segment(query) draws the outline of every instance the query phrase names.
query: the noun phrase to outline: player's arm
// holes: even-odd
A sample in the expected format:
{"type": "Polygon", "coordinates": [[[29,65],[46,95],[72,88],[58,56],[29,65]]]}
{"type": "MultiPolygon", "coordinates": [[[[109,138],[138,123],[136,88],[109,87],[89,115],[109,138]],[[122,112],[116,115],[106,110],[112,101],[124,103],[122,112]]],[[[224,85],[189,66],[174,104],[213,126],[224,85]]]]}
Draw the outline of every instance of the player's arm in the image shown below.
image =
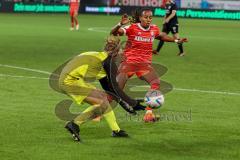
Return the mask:
{"type": "Polygon", "coordinates": [[[163,24],[165,24],[166,16],[166,14],[163,18],[163,24]]]}
{"type": "Polygon", "coordinates": [[[136,114],[136,112],[133,108],[132,106],[131,106],[127,103],[122,100],[121,99],[118,95],[115,94],[114,90],[111,85],[109,85],[110,83],[108,78],[107,76],[99,80],[100,83],[102,87],[109,96],[111,96],[111,98],[121,105],[122,108],[126,111],[132,114],[136,114]]]}
{"type": "MultiPolygon", "coordinates": [[[[107,79],[105,78],[106,84],[106,81],[108,85],[102,85],[103,87],[103,89],[109,92],[110,92],[110,94],[125,110],[131,113],[135,112],[135,110],[144,110],[145,108],[145,106],[140,105],[140,104],[137,100],[133,99],[127,95],[125,93],[118,85],[116,78],[118,69],[115,63],[110,56],[103,62],[103,66],[107,74],[107,79]]],[[[105,80],[101,78],[100,83],[102,84],[101,81],[105,80]]]]}
{"type": "Polygon", "coordinates": [[[128,24],[129,22],[129,20],[127,14],[124,14],[121,19],[121,20],[117,25],[113,27],[110,33],[111,34],[113,34],[115,36],[119,35],[120,36],[124,35],[124,31],[121,27],[124,25],[128,24]]]}
{"type": "Polygon", "coordinates": [[[167,17],[165,17],[164,22],[164,23],[168,23],[176,14],[177,11],[176,10],[172,10],[172,13],[167,17]]]}
{"type": "Polygon", "coordinates": [[[157,36],[156,35],[155,39],[160,40],[167,42],[171,42],[180,43],[188,42],[187,38],[184,38],[176,39],[167,35],[166,33],[162,32],[157,36]]]}

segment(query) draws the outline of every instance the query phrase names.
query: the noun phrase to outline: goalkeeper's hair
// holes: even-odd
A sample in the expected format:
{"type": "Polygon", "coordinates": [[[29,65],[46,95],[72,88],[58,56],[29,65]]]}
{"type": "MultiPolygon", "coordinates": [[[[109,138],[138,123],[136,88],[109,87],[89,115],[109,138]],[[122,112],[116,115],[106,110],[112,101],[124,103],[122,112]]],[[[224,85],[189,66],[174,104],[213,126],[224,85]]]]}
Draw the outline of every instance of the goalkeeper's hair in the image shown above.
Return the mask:
{"type": "Polygon", "coordinates": [[[106,39],[107,44],[108,43],[112,43],[119,44],[120,43],[120,39],[119,36],[109,35],[106,39]]]}
{"type": "Polygon", "coordinates": [[[143,12],[146,11],[153,11],[149,8],[138,8],[132,12],[132,18],[130,20],[131,23],[140,23],[141,21],[140,20],[140,16],[142,16],[143,12]]]}
{"type": "Polygon", "coordinates": [[[120,43],[120,39],[119,36],[117,36],[111,35],[106,38],[106,43],[104,49],[106,51],[110,53],[113,52],[118,52],[120,45],[119,47],[120,43]]]}

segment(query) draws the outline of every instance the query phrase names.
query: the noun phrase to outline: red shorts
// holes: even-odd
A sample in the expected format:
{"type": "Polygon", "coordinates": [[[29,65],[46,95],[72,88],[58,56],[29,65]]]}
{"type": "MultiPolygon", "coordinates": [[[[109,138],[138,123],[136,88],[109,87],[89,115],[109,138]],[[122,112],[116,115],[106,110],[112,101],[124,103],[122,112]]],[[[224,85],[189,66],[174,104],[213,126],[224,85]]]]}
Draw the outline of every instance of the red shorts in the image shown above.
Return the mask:
{"type": "Polygon", "coordinates": [[[70,7],[70,13],[69,11],[70,15],[70,16],[74,16],[75,13],[78,13],[78,7],[70,7]]]}
{"type": "Polygon", "coordinates": [[[142,77],[144,75],[145,75],[154,70],[151,65],[152,64],[146,63],[134,63],[122,62],[119,67],[118,70],[119,73],[127,73],[128,77],[130,77],[134,75],[135,74],[137,75],[135,76],[142,77]]]}

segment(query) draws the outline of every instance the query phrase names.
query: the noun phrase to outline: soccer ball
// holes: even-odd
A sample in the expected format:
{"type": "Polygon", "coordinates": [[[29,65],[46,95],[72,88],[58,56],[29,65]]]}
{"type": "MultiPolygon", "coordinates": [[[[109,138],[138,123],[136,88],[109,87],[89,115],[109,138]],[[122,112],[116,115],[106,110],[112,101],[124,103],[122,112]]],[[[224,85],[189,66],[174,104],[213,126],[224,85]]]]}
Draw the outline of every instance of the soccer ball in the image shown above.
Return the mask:
{"type": "Polygon", "coordinates": [[[145,102],[150,108],[155,109],[159,108],[163,105],[164,101],[164,97],[162,93],[161,92],[157,90],[152,90],[154,91],[150,91],[146,93],[144,100],[145,102]]]}

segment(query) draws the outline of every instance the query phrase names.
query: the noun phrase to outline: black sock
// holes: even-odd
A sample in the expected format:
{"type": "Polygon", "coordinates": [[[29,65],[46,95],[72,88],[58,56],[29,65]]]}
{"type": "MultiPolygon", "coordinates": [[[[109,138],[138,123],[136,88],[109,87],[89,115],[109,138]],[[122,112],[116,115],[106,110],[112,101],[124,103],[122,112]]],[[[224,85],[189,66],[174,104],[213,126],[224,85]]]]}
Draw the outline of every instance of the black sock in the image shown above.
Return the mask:
{"type": "Polygon", "coordinates": [[[164,43],[164,41],[160,40],[158,44],[157,51],[158,53],[162,47],[164,43]]]}
{"type": "Polygon", "coordinates": [[[183,47],[182,43],[180,44],[178,44],[178,46],[180,53],[183,53],[183,47]]]}

